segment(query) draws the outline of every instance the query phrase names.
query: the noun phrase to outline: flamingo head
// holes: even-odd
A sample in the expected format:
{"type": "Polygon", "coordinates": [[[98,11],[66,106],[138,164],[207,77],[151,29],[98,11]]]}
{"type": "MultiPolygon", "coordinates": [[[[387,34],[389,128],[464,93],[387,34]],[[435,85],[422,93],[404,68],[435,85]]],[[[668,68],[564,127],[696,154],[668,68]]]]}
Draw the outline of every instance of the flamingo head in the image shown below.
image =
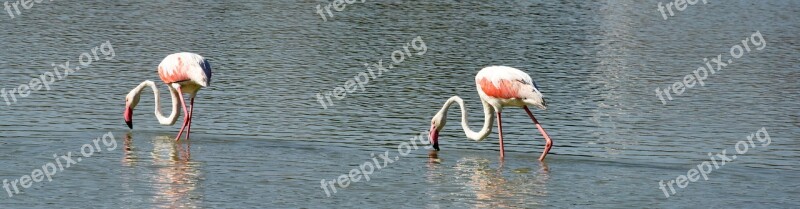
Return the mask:
{"type": "Polygon", "coordinates": [[[440,112],[433,117],[431,121],[431,125],[429,133],[429,138],[433,148],[438,151],[440,150],[439,146],[438,145],[438,140],[439,132],[442,130],[445,125],[446,121],[444,117],[444,113],[440,112]]]}
{"type": "Polygon", "coordinates": [[[137,91],[133,91],[127,95],[125,99],[126,106],[123,114],[124,120],[130,129],[132,129],[132,117],[134,108],[138,105],[140,98],[140,96],[137,91]]]}

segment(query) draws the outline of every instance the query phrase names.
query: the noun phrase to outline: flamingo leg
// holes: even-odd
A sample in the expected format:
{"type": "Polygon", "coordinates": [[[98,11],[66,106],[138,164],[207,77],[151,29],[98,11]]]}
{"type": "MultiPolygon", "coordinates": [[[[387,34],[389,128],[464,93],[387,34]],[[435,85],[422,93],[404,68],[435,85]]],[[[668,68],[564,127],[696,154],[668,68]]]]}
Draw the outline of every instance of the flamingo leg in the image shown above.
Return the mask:
{"type": "Polygon", "coordinates": [[[181,104],[183,108],[184,114],[184,121],[182,126],[177,136],[176,137],[176,141],[179,141],[181,136],[189,121],[189,114],[185,104],[182,91],[180,87],[176,88],[176,89],[178,92],[179,97],[181,104]]]}
{"type": "Polygon", "coordinates": [[[539,159],[541,161],[543,161],[551,148],[553,143],[549,136],[536,119],[533,115],[531,111],[526,107],[528,106],[523,106],[524,109],[531,118],[534,123],[538,129],[545,139],[546,140],[546,144],[544,150],[539,159]]]}
{"type": "Polygon", "coordinates": [[[188,124],[186,138],[189,139],[190,132],[191,128],[191,123],[193,116],[193,111],[194,103],[193,105],[194,99],[194,97],[193,96],[190,100],[190,108],[188,120],[189,121],[188,124]]]}
{"type": "Polygon", "coordinates": [[[501,113],[499,112],[496,113],[497,117],[497,123],[499,131],[499,139],[500,151],[500,155],[501,159],[504,158],[504,147],[502,131],[501,118],[501,113]]]}

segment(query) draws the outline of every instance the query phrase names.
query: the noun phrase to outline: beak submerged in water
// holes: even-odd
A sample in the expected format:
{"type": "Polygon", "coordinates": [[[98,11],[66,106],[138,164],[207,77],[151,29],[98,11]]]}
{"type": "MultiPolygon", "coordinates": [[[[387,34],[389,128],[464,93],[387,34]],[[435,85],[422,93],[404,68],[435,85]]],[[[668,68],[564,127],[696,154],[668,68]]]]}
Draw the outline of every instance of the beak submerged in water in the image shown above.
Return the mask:
{"type": "Polygon", "coordinates": [[[126,108],[123,115],[124,119],[124,120],[129,128],[132,129],[132,119],[133,109],[126,105],[126,108]]]}
{"type": "Polygon", "coordinates": [[[438,129],[437,131],[436,126],[432,125],[430,130],[429,133],[429,138],[433,148],[437,151],[441,150],[440,149],[438,145],[438,129]]]}

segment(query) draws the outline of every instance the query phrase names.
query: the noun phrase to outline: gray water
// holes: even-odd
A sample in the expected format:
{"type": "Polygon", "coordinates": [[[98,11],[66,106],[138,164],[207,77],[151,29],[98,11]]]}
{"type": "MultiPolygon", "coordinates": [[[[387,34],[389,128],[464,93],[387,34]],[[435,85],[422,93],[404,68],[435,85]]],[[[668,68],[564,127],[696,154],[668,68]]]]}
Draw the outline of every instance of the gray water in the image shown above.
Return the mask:
{"type": "MultiPolygon", "coordinates": [[[[798,208],[798,158],[800,154],[800,110],[798,106],[800,54],[800,4],[788,1],[711,1],[690,6],[664,21],[656,2],[600,1],[370,1],[348,5],[323,22],[315,8],[326,1],[180,1],[41,1],[12,19],[0,10],[0,88],[13,89],[69,60],[76,67],[80,55],[109,41],[115,54],[104,55],[69,76],[8,105],[0,99],[0,178],[12,181],[55,161],[54,154],[80,156],[81,147],[106,134],[96,147],[101,150],[41,181],[10,196],[6,188],[0,192],[1,208],[348,208],[676,208],[798,208]],[[457,108],[453,107],[440,137],[442,151],[435,153],[421,146],[378,171],[327,196],[319,181],[330,181],[376,158],[386,151],[398,157],[397,146],[429,128],[430,119],[448,97],[458,95],[466,100],[473,129],[483,121],[474,83],[475,72],[488,65],[509,65],[530,73],[548,100],[549,109],[533,111],[555,142],[544,164],[537,160],[545,142],[521,108],[506,108],[503,115],[506,157],[499,159],[496,130],[483,142],[468,141],[461,130],[457,108]],[[198,93],[190,140],[172,141],[180,126],[160,126],[152,116],[153,97],[147,89],[134,115],[134,130],[128,130],[121,118],[126,93],[145,79],[160,82],[155,68],[166,55],[181,51],[195,52],[208,58],[214,69],[212,84],[198,93]],[[758,30],[767,44],[760,50],[754,48],[704,81],[663,104],[653,90],[671,86],[718,54],[730,58],[729,49],[758,30]],[[390,62],[392,53],[419,36],[424,41],[427,52],[407,58],[365,86],[323,108],[314,95],[329,92],[366,70],[363,63],[390,62]],[[666,197],[658,182],[674,180],[723,150],[738,157],[702,178],[666,197]],[[763,127],[772,141],[766,146],[757,138],[745,154],[735,154],[736,144],[763,127]]],[[[168,113],[169,98],[162,105],[168,113]]],[[[161,85],[162,98],[169,96],[161,85]]]]}

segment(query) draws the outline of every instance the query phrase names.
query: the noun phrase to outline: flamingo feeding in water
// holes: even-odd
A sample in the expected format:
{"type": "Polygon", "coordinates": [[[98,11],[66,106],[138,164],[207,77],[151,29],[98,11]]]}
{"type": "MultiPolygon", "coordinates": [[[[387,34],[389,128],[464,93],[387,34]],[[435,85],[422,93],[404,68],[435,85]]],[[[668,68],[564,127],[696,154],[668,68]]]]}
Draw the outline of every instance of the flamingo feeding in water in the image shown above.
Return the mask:
{"type": "Polygon", "coordinates": [[[167,85],[172,99],[172,111],[169,117],[165,117],[161,112],[160,107],[160,103],[159,90],[153,81],[146,80],[130,91],[126,97],[126,108],[123,116],[127,125],[132,129],[132,120],[133,110],[139,102],[141,91],[148,86],[153,90],[155,98],[155,115],[161,125],[172,125],[176,123],[179,112],[178,109],[178,101],[182,105],[184,116],[184,122],[176,138],[178,141],[185,128],[187,133],[185,138],[189,138],[192,117],[194,99],[200,88],[209,86],[212,74],[209,62],[201,56],[193,53],[182,52],[169,55],[159,64],[158,69],[159,78],[167,85]],[[189,94],[190,98],[190,109],[187,109],[183,95],[185,93],[189,94]]]}
{"type": "Polygon", "coordinates": [[[522,107],[527,113],[533,121],[536,126],[546,140],[545,149],[538,160],[543,161],[551,148],[553,142],[548,135],[527,107],[528,106],[534,106],[543,110],[546,109],[546,103],[541,92],[529,75],[515,68],[503,66],[492,66],[481,69],[477,74],[475,79],[477,90],[484,108],[484,121],[482,129],[478,132],[472,131],[468,125],[466,109],[463,101],[460,97],[456,96],[449,98],[439,112],[435,115],[431,121],[430,138],[433,148],[438,151],[438,137],[439,133],[446,123],[446,115],[449,107],[456,101],[460,106],[462,117],[461,125],[467,137],[467,138],[477,141],[481,141],[487,137],[491,132],[493,120],[493,114],[496,114],[499,133],[500,155],[502,159],[504,156],[504,150],[501,119],[501,112],[505,106],[509,106],[522,107]]]}

